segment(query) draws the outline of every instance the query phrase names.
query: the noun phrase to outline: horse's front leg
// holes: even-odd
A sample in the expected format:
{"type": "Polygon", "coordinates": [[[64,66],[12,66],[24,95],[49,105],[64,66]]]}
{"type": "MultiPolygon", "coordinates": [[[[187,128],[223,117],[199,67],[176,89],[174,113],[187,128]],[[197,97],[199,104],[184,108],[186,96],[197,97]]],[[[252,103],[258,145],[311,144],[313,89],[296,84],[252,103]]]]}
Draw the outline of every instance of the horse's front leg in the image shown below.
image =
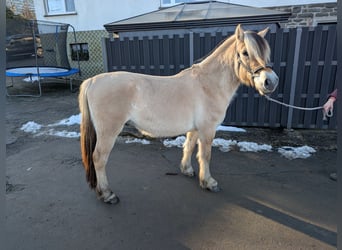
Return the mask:
{"type": "Polygon", "coordinates": [[[216,192],[220,191],[220,189],[218,185],[218,182],[211,176],[209,167],[211,156],[212,143],[215,133],[215,132],[211,133],[208,133],[211,135],[202,135],[199,137],[198,146],[198,152],[197,157],[199,164],[199,178],[200,186],[211,191],[216,192]]]}
{"type": "Polygon", "coordinates": [[[192,177],[196,174],[194,174],[194,170],[191,164],[191,160],[192,154],[196,145],[198,138],[198,132],[196,131],[192,131],[187,133],[186,140],[184,144],[183,151],[183,155],[182,160],[180,165],[180,169],[183,174],[188,176],[192,177]]]}
{"type": "Polygon", "coordinates": [[[107,137],[103,137],[98,138],[95,149],[93,155],[94,164],[96,173],[97,183],[96,192],[99,199],[103,199],[104,202],[107,203],[115,204],[119,202],[119,198],[112,191],[109,187],[105,168],[111,151],[114,144],[116,138],[107,137]]]}

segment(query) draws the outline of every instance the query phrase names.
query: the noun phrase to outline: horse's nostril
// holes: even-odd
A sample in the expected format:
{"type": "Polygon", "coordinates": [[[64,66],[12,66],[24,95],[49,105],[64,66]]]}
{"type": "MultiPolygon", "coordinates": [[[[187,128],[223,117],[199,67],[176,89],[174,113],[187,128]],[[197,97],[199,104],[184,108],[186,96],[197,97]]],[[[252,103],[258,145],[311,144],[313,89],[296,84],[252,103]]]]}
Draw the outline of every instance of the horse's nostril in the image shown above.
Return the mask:
{"type": "Polygon", "coordinates": [[[269,91],[273,91],[277,85],[277,83],[272,81],[273,80],[267,79],[264,81],[264,86],[265,90],[269,91]]]}
{"type": "Polygon", "coordinates": [[[264,88],[268,90],[272,90],[271,91],[275,89],[278,84],[278,83],[271,80],[270,79],[266,79],[264,83],[264,88]]]}
{"type": "Polygon", "coordinates": [[[271,85],[271,81],[268,79],[266,79],[264,83],[265,88],[267,88],[267,90],[270,86],[271,85]]]}

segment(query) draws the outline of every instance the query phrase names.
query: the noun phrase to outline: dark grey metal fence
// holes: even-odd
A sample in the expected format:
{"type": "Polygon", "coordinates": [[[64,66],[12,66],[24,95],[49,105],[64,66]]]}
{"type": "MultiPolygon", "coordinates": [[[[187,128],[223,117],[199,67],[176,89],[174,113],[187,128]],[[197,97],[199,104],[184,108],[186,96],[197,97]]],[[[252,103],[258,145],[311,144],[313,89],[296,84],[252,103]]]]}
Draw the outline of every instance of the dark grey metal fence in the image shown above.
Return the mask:
{"type": "MultiPolygon", "coordinates": [[[[332,91],[336,85],[337,58],[336,45],[336,26],[326,25],[313,28],[279,29],[268,34],[266,38],[269,42],[272,53],[271,60],[275,72],[279,75],[280,81],[279,86],[272,97],[288,104],[304,107],[322,106],[326,100],[328,93],[332,91]]],[[[194,33],[190,32],[186,34],[176,34],[157,36],[150,36],[122,37],[115,39],[105,39],[107,65],[108,71],[117,71],[121,70],[156,75],[173,75],[193,64],[196,60],[206,55],[223,39],[232,34],[219,32],[211,33],[194,33]]],[[[239,126],[300,128],[336,128],[336,115],[325,122],[322,119],[322,110],[303,111],[285,107],[269,101],[262,97],[253,89],[242,86],[238,91],[226,114],[224,124],[239,126]]]]}

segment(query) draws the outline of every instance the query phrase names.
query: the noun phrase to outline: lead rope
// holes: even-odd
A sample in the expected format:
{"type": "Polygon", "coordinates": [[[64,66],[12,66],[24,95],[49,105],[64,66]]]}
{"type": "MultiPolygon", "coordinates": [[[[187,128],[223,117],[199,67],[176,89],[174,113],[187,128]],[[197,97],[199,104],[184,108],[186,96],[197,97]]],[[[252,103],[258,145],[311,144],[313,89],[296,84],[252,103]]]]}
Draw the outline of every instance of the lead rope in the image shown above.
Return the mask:
{"type": "Polygon", "coordinates": [[[323,106],[313,107],[312,108],[300,107],[284,103],[274,99],[266,95],[264,95],[267,100],[268,98],[268,100],[276,103],[287,107],[296,109],[309,111],[318,110],[322,109],[323,111],[323,120],[327,120],[327,117],[329,117],[329,118],[333,116],[333,110],[330,110],[327,112],[324,111],[323,106]]]}
{"type": "MultiPolygon", "coordinates": [[[[287,107],[296,109],[309,111],[318,110],[322,109],[323,113],[323,120],[327,120],[327,117],[330,117],[329,118],[333,116],[333,110],[328,110],[328,112],[325,112],[324,108],[323,110],[323,106],[313,107],[312,108],[300,107],[284,103],[274,99],[266,95],[264,95],[268,100],[287,107]]],[[[236,50],[237,58],[239,65],[243,66],[243,69],[244,67],[246,71],[252,75],[253,82],[254,82],[254,78],[261,69],[268,68],[272,68],[271,65],[268,64],[264,67],[261,66],[254,70],[253,71],[250,67],[243,63],[243,62],[240,57],[240,55],[237,51],[237,48],[236,50]]]]}

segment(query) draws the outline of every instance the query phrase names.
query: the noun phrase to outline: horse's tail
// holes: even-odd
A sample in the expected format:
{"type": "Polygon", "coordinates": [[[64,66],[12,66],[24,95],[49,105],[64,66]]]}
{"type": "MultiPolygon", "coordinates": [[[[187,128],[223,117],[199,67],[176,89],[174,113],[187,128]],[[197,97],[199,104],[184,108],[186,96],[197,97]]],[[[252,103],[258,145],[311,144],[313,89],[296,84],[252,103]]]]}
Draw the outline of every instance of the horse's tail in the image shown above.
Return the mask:
{"type": "Polygon", "coordinates": [[[93,154],[97,140],[96,133],[91,117],[88,103],[87,92],[88,87],[91,83],[90,78],[81,84],[79,98],[79,107],[81,112],[80,139],[82,157],[82,161],[86,172],[86,179],[89,184],[90,188],[94,189],[97,184],[97,179],[93,159],[93,154]]]}

